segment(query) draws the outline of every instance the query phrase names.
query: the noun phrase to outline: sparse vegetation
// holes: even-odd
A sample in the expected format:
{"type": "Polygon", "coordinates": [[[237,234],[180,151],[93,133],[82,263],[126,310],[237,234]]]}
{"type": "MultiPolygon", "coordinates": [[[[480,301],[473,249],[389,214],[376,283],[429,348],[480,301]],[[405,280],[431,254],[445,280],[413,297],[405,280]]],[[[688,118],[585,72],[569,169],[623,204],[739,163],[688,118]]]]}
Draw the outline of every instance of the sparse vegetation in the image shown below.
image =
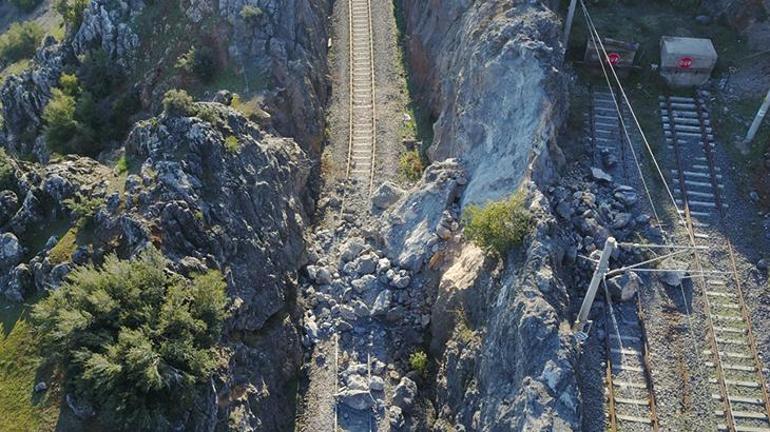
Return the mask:
{"type": "Polygon", "coordinates": [[[99,209],[104,206],[104,199],[89,197],[78,194],[75,197],[66,199],[62,202],[66,207],[79,221],[83,225],[87,225],[99,209]]]}
{"type": "Polygon", "coordinates": [[[214,77],[217,67],[216,59],[211,49],[204,47],[200,48],[193,46],[185,53],[178,58],[175,67],[187,74],[192,75],[205,82],[209,82],[214,77]]]}
{"type": "Polygon", "coordinates": [[[424,351],[420,350],[411,354],[409,358],[409,364],[411,369],[417,371],[420,375],[424,376],[426,374],[428,366],[428,359],[427,355],[424,351]]]}
{"type": "Polygon", "coordinates": [[[12,23],[8,30],[0,36],[0,62],[8,64],[14,63],[23,59],[32,58],[44,35],[44,31],[40,25],[34,22],[12,23]]]}
{"type": "Polygon", "coordinates": [[[34,334],[32,326],[22,317],[13,323],[0,324],[0,403],[2,414],[0,418],[0,430],[7,432],[44,431],[55,430],[59,412],[58,394],[53,387],[54,382],[48,381],[49,390],[43,395],[34,394],[32,390],[39,380],[38,374],[41,364],[41,359],[38,353],[39,338],[34,334]]]}
{"type": "Polygon", "coordinates": [[[225,141],[224,145],[226,150],[231,153],[237,153],[240,148],[240,144],[238,139],[237,138],[237,137],[231,135],[226,138],[225,141]]]}
{"type": "Polygon", "coordinates": [[[77,247],[77,228],[73,227],[68,230],[58,241],[56,245],[49,251],[48,256],[49,261],[52,265],[56,265],[70,261],[73,254],[77,247]]]}
{"type": "Polygon", "coordinates": [[[463,214],[464,232],[466,237],[483,249],[494,252],[503,257],[510,248],[521,243],[526,235],[532,230],[532,216],[525,206],[526,195],[521,191],[514,194],[509,198],[501,201],[491,202],[483,206],[471,205],[466,208],[463,214]]]}
{"type": "Polygon", "coordinates": [[[247,21],[251,21],[255,20],[261,16],[264,12],[258,7],[253,5],[247,4],[243,6],[240,12],[240,16],[243,20],[247,21]]]}
{"type": "Polygon", "coordinates": [[[399,173],[410,181],[415,181],[419,180],[424,169],[424,165],[419,150],[413,150],[402,153],[399,160],[399,173]]]}
{"type": "Polygon", "coordinates": [[[150,249],[134,260],[120,260],[113,256],[107,258],[102,268],[87,266],[76,269],[60,289],[35,306],[32,315],[36,330],[42,342],[41,354],[62,369],[65,389],[90,402],[97,408],[100,421],[114,430],[168,430],[172,420],[188,409],[195,393],[195,387],[206,382],[217,363],[215,345],[219,338],[225,316],[225,283],[221,274],[215,271],[196,276],[191,281],[165,272],[166,263],[159,251],[150,249]]]}
{"type": "Polygon", "coordinates": [[[14,180],[14,170],[9,158],[4,149],[0,148],[0,190],[15,189],[13,186],[14,180]]]}
{"type": "Polygon", "coordinates": [[[91,0],[55,0],[54,7],[57,13],[61,15],[66,25],[70,29],[78,29],[82,23],[83,15],[91,0]]]}

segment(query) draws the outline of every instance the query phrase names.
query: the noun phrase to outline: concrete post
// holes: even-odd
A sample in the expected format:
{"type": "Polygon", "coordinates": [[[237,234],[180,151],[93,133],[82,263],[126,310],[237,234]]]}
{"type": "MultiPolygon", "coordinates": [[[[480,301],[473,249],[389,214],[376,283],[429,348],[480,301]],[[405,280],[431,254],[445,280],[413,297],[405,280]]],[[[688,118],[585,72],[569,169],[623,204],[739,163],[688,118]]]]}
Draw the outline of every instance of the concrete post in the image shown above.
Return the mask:
{"type": "Polygon", "coordinates": [[[609,264],[609,260],[614,250],[618,246],[614,237],[609,237],[606,241],[598,264],[591,281],[577,318],[573,328],[573,332],[578,339],[584,338],[587,336],[585,332],[586,328],[589,323],[588,316],[593,303],[600,283],[607,272],[609,264]]]}
{"type": "Polygon", "coordinates": [[[764,101],[756,115],[751,125],[744,141],[745,146],[746,145],[750,144],[753,140],[760,126],[770,107],[770,91],[769,89],[764,101]]]}
{"type": "Polygon", "coordinates": [[[568,45],[569,37],[570,35],[576,9],[577,4],[577,0],[571,0],[569,7],[567,16],[565,22],[564,32],[563,37],[563,44],[566,52],[568,45]]]}

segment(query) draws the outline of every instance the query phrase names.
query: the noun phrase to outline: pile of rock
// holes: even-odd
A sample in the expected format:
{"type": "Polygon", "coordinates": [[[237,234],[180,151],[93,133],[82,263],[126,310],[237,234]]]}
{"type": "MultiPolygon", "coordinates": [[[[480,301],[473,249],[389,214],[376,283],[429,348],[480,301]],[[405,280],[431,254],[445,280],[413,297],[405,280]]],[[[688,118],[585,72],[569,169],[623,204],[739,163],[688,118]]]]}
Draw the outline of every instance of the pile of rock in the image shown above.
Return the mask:
{"type": "Polygon", "coordinates": [[[393,323],[412,323],[423,329],[430,323],[428,299],[421,283],[414,284],[412,272],[394,265],[383,253],[365,242],[362,237],[352,237],[340,246],[335,263],[323,257],[306,267],[308,281],[303,287],[304,297],[310,307],[305,315],[305,345],[316,342],[319,336],[327,337],[334,332],[364,334],[366,325],[373,319],[393,323]]]}

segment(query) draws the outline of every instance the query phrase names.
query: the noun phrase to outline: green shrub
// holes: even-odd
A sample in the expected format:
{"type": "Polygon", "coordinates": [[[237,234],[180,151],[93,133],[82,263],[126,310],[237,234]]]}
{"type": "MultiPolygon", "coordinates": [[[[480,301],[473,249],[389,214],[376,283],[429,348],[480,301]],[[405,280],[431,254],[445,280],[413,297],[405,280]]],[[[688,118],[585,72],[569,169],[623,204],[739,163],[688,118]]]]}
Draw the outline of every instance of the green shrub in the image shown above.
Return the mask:
{"type": "Polygon", "coordinates": [[[411,181],[416,181],[421,178],[424,167],[421,156],[418,150],[413,150],[402,153],[399,160],[399,172],[407,179],[411,181]]]}
{"type": "Polygon", "coordinates": [[[231,153],[237,153],[240,148],[240,145],[239,141],[236,137],[231,135],[226,138],[224,144],[226,150],[231,153]]]}
{"type": "Polygon", "coordinates": [[[36,8],[43,0],[12,0],[9,2],[19,9],[25,12],[30,12],[36,8]]]}
{"type": "Polygon", "coordinates": [[[128,172],[129,168],[129,166],[127,158],[125,154],[124,153],[117,161],[115,166],[115,170],[118,175],[124,174],[124,173],[128,172]]]}
{"type": "Polygon", "coordinates": [[[172,421],[189,410],[198,386],[207,383],[216,364],[215,345],[219,339],[226,314],[226,285],[220,272],[212,271],[189,280],[165,272],[166,261],[157,250],[150,249],[136,259],[120,260],[113,256],[107,257],[102,268],[87,266],[76,269],[61,288],[35,306],[32,315],[37,334],[42,338],[41,354],[62,369],[65,391],[72,392],[95,405],[101,421],[112,430],[170,430],[172,421]]]}
{"type": "Polygon", "coordinates": [[[248,4],[243,6],[240,12],[240,16],[243,20],[247,21],[251,21],[255,20],[261,16],[263,12],[259,7],[252,5],[248,4]]]}
{"type": "Polygon", "coordinates": [[[416,370],[419,374],[424,376],[426,374],[428,366],[428,359],[427,354],[423,351],[418,351],[411,354],[409,358],[409,364],[412,370],[416,370]]]}
{"type": "Polygon", "coordinates": [[[88,224],[100,208],[104,206],[104,200],[99,198],[94,198],[77,194],[75,197],[66,199],[63,202],[64,205],[81,223],[88,224]]]}
{"type": "Polygon", "coordinates": [[[79,28],[82,22],[84,12],[92,0],[55,0],[54,7],[56,12],[60,14],[68,28],[75,30],[79,28]]]}
{"type": "Polygon", "coordinates": [[[52,96],[48,103],[44,109],[42,117],[45,123],[44,132],[47,144],[53,150],[62,153],[66,153],[70,143],[78,132],[79,126],[75,119],[76,101],[74,97],[65,93],[65,92],[57,88],[52,90],[52,96]]]}
{"type": "Polygon", "coordinates": [[[210,81],[213,77],[216,71],[217,67],[216,59],[212,50],[206,47],[201,48],[191,47],[186,53],[180,56],[177,60],[175,67],[180,70],[193,75],[206,82],[210,81]]]}
{"type": "Polygon", "coordinates": [[[526,195],[522,192],[518,192],[505,200],[489,203],[482,207],[474,205],[468,206],[463,213],[464,231],[466,237],[485,250],[496,252],[502,257],[512,247],[521,243],[532,227],[532,216],[525,206],[526,195]]]}
{"type": "Polygon", "coordinates": [[[14,170],[9,157],[6,153],[4,149],[0,148],[0,190],[15,189],[14,170]]]}
{"type": "Polygon", "coordinates": [[[44,31],[41,26],[34,22],[17,23],[12,24],[8,30],[0,36],[0,60],[7,64],[14,63],[22,59],[33,57],[44,35],[44,31]]]}
{"type": "Polygon", "coordinates": [[[184,90],[180,90],[172,89],[165,93],[163,101],[164,111],[171,115],[192,116],[196,114],[196,110],[195,103],[191,96],[184,90]]]}

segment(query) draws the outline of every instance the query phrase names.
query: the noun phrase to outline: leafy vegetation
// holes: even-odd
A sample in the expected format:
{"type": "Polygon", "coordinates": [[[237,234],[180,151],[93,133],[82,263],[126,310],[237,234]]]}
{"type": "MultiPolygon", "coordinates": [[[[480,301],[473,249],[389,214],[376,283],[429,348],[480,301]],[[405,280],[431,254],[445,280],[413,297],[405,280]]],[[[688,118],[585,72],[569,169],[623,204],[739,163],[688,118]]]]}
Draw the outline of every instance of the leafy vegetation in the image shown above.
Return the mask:
{"type": "Polygon", "coordinates": [[[14,184],[14,170],[9,157],[6,153],[4,149],[0,148],[0,190],[15,189],[14,184]]]}
{"type": "Polygon", "coordinates": [[[424,376],[426,374],[428,366],[428,359],[427,355],[424,351],[420,350],[411,354],[409,358],[409,364],[412,370],[416,370],[419,374],[424,376]]]}
{"type": "Polygon", "coordinates": [[[214,76],[217,69],[217,62],[212,50],[206,47],[200,48],[193,46],[185,53],[180,56],[177,60],[175,67],[180,70],[189,75],[193,75],[205,82],[209,82],[214,76]]]}
{"type": "Polygon", "coordinates": [[[411,181],[415,181],[419,180],[424,169],[424,165],[419,150],[413,150],[402,153],[399,160],[399,171],[402,176],[411,181]]]}
{"type": "Polygon", "coordinates": [[[171,421],[189,408],[195,393],[195,387],[208,379],[217,362],[215,345],[220,335],[225,317],[226,285],[221,274],[215,271],[196,276],[191,280],[169,275],[165,270],[166,262],[158,250],[149,249],[134,260],[120,260],[113,256],[107,258],[102,268],[87,266],[76,269],[65,284],[33,308],[32,318],[42,342],[42,354],[62,368],[65,388],[95,405],[99,411],[101,421],[116,430],[169,430],[171,421]]]}
{"type": "Polygon", "coordinates": [[[0,61],[8,64],[33,57],[44,35],[44,31],[40,25],[34,22],[13,23],[6,32],[0,35],[0,61]]]}
{"type": "Polygon", "coordinates": [[[247,4],[242,7],[240,12],[240,16],[243,20],[248,21],[253,21],[260,17],[263,13],[262,9],[253,5],[247,4]]]}
{"type": "Polygon", "coordinates": [[[126,173],[129,169],[129,164],[126,155],[122,155],[117,161],[115,167],[115,172],[119,175],[126,173]]]}
{"type": "Polygon", "coordinates": [[[483,249],[494,252],[502,257],[512,247],[521,243],[526,235],[532,230],[532,216],[525,206],[525,194],[521,191],[514,194],[506,200],[491,202],[482,207],[474,205],[468,206],[463,213],[464,231],[466,237],[483,249]]]}
{"type": "Polygon", "coordinates": [[[72,153],[91,156],[95,156],[104,148],[107,141],[111,139],[119,139],[128,132],[131,116],[139,110],[140,106],[137,95],[132,90],[115,97],[120,81],[118,72],[111,73],[107,70],[116,68],[103,66],[105,59],[99,56],[86,57],[82,71],[86,81],[82,81],[74,74],[63,73],[60,78],[59,87],[52,90],[52,96],[43,112],[44,130],[46,141],[50,149],[63,154],[72,153]]]}
{"type": "Polygon", "coordinates": [[[172,89],[165,93],[163,100],[164,111],[169,114],[173,115],[192,116],[196,114],[195,104],[193,98],[184,90],[172,89]]]}
{"type": "Polygon", "coordinates": [[[77,218],[81,221],[87,224],[100,208],[104,206],[104,200],[100,198],[96,198],[77,194],[75,197],[66,199],[63,202],[66,208],[77,218]]]}
{"type": "Polygon", "coordinates": [[[61,15],[67,27],[71,29],[78,29],[82,23],[83,15],[91,0],[55,0],[54,7],[57,13],[61,15]]]}
{"type": "Polygon", "coordinates": [[[237,153],[240,148],[240,144],[237,138],[237,137],[231,135],[231,136],[226,137],[224,145],[226,150],[231,153],[237,153]]]}

